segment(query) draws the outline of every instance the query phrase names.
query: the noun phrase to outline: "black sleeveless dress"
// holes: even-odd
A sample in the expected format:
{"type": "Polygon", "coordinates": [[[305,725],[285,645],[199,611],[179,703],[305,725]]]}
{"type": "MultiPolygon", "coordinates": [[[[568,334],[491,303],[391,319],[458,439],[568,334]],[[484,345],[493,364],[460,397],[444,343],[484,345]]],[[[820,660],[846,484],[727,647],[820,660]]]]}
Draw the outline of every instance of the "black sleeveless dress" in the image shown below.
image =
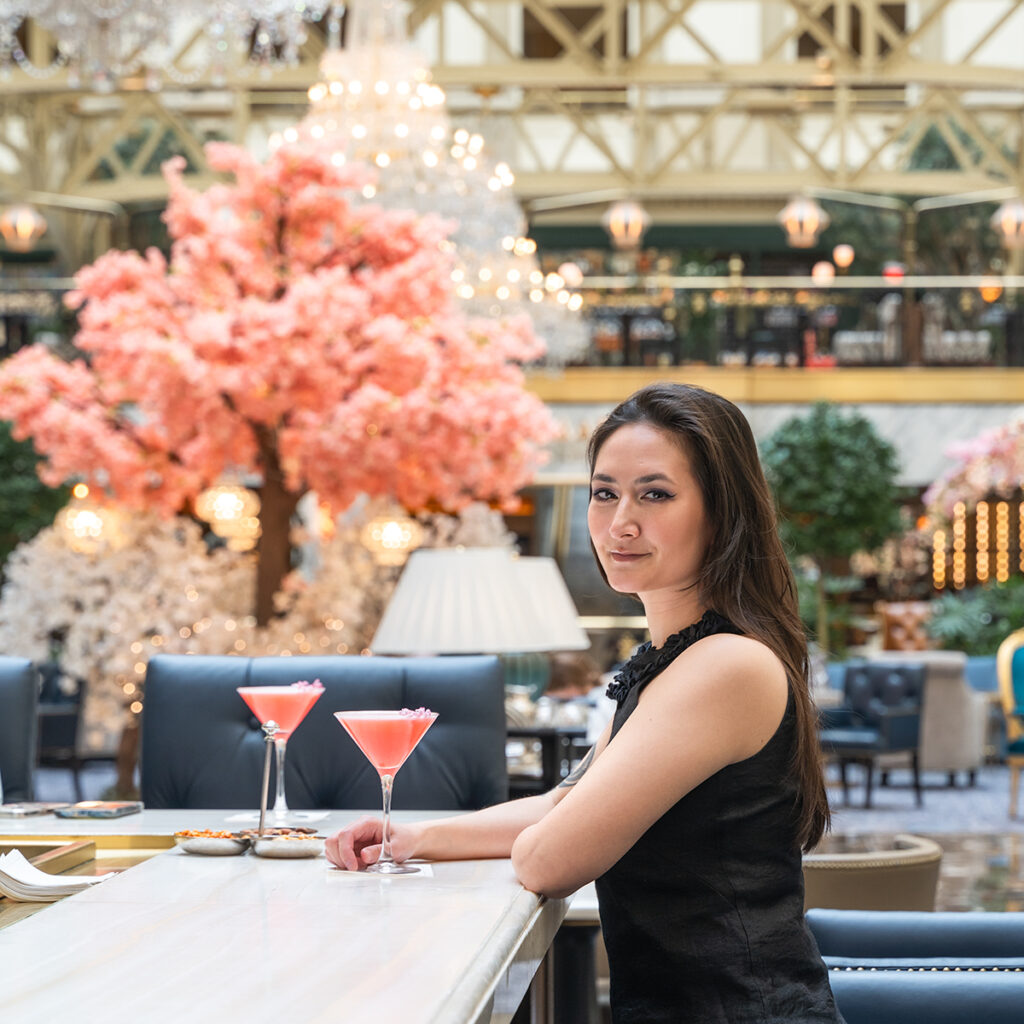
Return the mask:
{"type": "MultiPolygon", "coordinates": [[[[609,958],[612,1017],[615,1024],[706,1024],[783,1024],[843,1022],[833,1002],[826,969],[804,920],[801,860],[794,824],[795,787],[786,772],[795,739],[795,715],[791,697],[777,732],[755,756],[718,771],[672,806],[607,873],[596,880],[602,926],[609,958]]],[[[660,650],[645,644],[624,667],[607,693],[618,702],[610,740],[637,706],[642,689],[686,648],[709,634],[740,632],[730,622],[711,610],[700,621],[669,638],[660,650]]]]}

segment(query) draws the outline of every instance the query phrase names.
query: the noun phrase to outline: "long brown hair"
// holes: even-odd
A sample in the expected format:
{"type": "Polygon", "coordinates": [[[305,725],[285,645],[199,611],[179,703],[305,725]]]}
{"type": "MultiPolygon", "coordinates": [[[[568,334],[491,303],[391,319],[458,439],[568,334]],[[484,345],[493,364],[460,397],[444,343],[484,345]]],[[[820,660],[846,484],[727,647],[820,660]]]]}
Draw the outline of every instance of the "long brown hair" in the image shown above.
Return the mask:
{"type": "Polygon", "coordinates": [[[623,425],[645,422],[671,436],[685,452],[702,492],[711,537],[697,583],[703,604],[724,616],[744,633],[766,644],[783,662],[796,712],[797,740],[790,769],[798,789],[797,835],[804,851],[815,846],[830,823],[816,723],[816,710],[810,695],[807,641],[798,612],[795,582],[778,534],[774,499],[763,472],[753,434],[744,415],[732,402],[704,389],[676,383],[656,383],[639,390],[615,408],[590,437],[587,454],[591,473],[602,444],[623,425]]]}

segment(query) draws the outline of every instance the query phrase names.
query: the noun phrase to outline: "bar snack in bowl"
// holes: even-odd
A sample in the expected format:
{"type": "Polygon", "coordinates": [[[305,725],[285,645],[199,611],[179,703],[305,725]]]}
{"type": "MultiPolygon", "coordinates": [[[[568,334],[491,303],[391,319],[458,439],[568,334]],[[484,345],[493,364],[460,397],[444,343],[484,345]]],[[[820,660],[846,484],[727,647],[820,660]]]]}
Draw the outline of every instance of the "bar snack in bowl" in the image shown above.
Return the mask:
{"type": "Polygon", "coordinates": [[[282,859],[297,858],[310,858],[319,856],[323,853],[325,836],[317,834],[313,828],[297,827],[266,828],[261,836],[256,830],[248,830],[242,833],[250,838],[253,853],[257,856],[282,859]]]}
{"type": "Polygon", "coordinates": [[[174,833],[175,844],[186,853],[214,856],[229,856],[241,854],[249,847],[250,839],[240,833],[217,830],[182,830],[174,833]]]}

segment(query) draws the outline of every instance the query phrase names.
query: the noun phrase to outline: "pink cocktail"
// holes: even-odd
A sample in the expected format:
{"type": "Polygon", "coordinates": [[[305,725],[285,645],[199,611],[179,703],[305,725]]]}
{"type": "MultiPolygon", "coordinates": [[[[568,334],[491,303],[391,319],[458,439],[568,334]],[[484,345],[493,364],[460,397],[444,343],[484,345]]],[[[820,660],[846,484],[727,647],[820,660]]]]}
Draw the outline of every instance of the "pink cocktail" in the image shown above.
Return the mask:
{"type": "Polygon", "coordinates": [[[377,771],[381,779],[383,802],[383,824],[381,853],[378,861],[366,870],[387,874],[412,873],[420,869],[414,866],[396,863],[392,858],[390,835],[390,818],[391,796],[394,777],[437,717],[437,713],[421,708],[415,711],[404,709],[400,711],[362,711],[336,712],[335,716],[377,771]]]}
{"type": "Polygon", "coordinates": [[[300,682],[287,686],[264,686],[238,687],[237,691],[264,727],[272,722],[277,727],[273,734],[277,763],[277,777],[276,796],[273,811],[276,818],[283,818],[288,811],[285,793],[285,758],[288,739],[303,720],[310,708],[320,696],[324,689],[318,679],[312,683],[300,682]]]}

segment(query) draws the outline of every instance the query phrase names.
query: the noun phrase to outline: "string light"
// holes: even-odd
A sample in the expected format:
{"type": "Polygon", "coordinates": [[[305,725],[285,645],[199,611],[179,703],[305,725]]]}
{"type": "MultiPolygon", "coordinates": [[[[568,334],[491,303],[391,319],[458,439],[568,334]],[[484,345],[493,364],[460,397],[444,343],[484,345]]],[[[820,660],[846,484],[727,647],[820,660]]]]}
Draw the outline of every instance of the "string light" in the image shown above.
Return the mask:
{"type": "Polygon", "coordinates": [[[932,542],[932,573],[933,585],[936,590],[943,590],[946,585],[946,535],[944,530],[937,530],[933,533],[932,542]]]}
{"type": "Polygon", "coordinates": [[[976,556],[976,576],[979,582],[986,582],[989,577],[989,504],[983,501],[977,504],[975,512],[976,556]]]}
{"type": "Polygon", "coordinates": [[[1006,582],[1009,578],[1009,504],[1005,501],[1001,501],[996,504],[996,578],[998,582],[1006,582]]]}
{"type": "Polygon", "coordinates": [[[963,502],[957,502],[954,508],[953,519],[953,584],[955,589],[963,589],[966,582],[966,507],[963,502]]]}

